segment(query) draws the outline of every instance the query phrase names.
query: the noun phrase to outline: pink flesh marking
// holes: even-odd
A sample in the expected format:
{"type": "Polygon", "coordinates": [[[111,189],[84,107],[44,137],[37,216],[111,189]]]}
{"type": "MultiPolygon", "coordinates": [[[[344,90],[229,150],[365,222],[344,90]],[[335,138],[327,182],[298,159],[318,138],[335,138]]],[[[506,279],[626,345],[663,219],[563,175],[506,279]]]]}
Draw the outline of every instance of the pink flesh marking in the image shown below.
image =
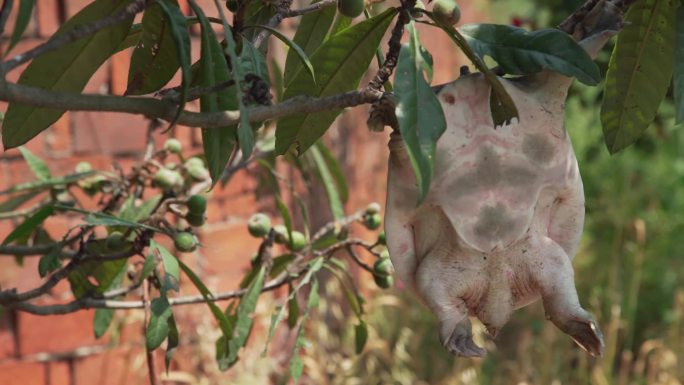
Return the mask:
{"type": "Polygon", "coordinates": [[[443,100],[447,103],[451,105],[452,105],[455,103],[456,99],[453,95],[449,93],[445,93],[442,97],[443,100]]]}

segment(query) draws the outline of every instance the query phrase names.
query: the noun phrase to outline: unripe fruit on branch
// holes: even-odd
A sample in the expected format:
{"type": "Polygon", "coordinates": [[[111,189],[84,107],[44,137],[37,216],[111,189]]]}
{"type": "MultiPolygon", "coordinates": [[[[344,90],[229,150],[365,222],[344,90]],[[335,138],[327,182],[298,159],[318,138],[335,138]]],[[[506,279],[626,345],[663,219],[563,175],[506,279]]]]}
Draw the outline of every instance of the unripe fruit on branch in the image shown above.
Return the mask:
{"type": "Polygon", "coordinates": [[[207,202],[205,197],[201,195],[193,195],[189,197],[186,203],[189,212],[195,214],[204,214],[206,211],[207,202]]]}
{"type": "Polygon", "coordinates": [[[287,228],[283,225],[277,225],[273,227],[273,228],[275,235],[274,242],[280,244],[285,244],[289,243],[289,236],[287,228]]]}
{"type": "Polygon", "coordinates": [[[180,154],[182,151],[182,146],[181,142],[177,139],[174,138],[170,138],[165,141],[163,148],[165,150],[175,154],[180,154]]]}
{"type": "Polygon", "coordinates": [[[292,234],[292,238],[289,247],[292,251],[299,251],[305,248],[307,244],[307,241],[305,237],[301,232],[297,231],[293,231],[292,234]]]}
{"type": "Polygon", "coordinates": [[[338,9],[341,14],[350,18],[354,18],[360,15],[363,11],[365,7],[364,0],[338,0],[338,9]]]}
{"type": "Polygon", "coordinates": [[[376,202],[373,202],[369,204],[366,209],[366,213],[370,215],[379,213],[381,209],[381,205],[380,204],[376,202]]]}
{"type": "Polygon", "coordinates": [[[382,219],[380,215],[376,213],[377,214],[367,215],[365,216],[363,222],[364,226],[370,230],[374,230],[378,229],[381,225],[382,223],[382,219]]]}
{"type": "Polygon", "coordinates": [[[249,218],[247,226],[250,234],[255,237],[263,237],[267,235],[271,229],[271,222],[268,216],[262,213],[256,213],[249,218]]]}
{"type": "Polygon", "coordinates": [[[202,226],[205,222],[206,220],[206,216],[203,212],[201,213],[196,213],[191,211],[186,214],[185,218],[188,223],[189,224],[194,227],[202,226]]]}
{"type": "Polygon", "coordinates": [[[448,26],[457,24],[460,20],[461,16],[461,12],[459,7],[455,0],[435,0],[432,11],[434,19],[443,24],[448,26]]]}
{"type": "Polygon", "coordinates": [[[92,171],[92,164],[86,161],[80,161],[75,167],[75,171],[78,173],[85,173],[91,171],[92,171]]]}
{"type": "Polygon", "coordinates": [[[374,271],[375,274],[380,275],[390,275],[393,269],[391,262],[389,258],[379,258],[375,263],[373,267],[374,271]]]}
{"type": "Polygon", "coordinates": [[[373,274],[373,277],[375,282],[377,286],[383,289],[386,289],[391,287],[394,283],[394,279],[392,275],[383,275],[373,274]]]}
{"type": "Polygon", "coordinates": [[[153,178],[154,184],[164,189],[170,189],[176,187],[182,186],[183,182],[183,178],[178,172],[170,170],[165,168],[160,168],[155,174],[153,178]]]}
{"type": "Polygon", "coordinates": [[[176,234],[174,238],[174,245],[176,249],[182,252],[191,252],[197,249],[198,244],[197,240],[194,235],[188,232],[181,232],[176,234]]]}
{"type": "Polygon", "coordinates": [[[121,251],[126,247],[127,243],[122,233],[118,231],[113,231],[115,232],[110,233],[106,239],[105,243],[108,250],[113,251],[121,251]]]}
{"type": "Polygon", "coordinates": [[[383,231],[378,234],[378,236],[377,243],[381,245],[386,245],[386,236],[384,231],[383,231]]]}

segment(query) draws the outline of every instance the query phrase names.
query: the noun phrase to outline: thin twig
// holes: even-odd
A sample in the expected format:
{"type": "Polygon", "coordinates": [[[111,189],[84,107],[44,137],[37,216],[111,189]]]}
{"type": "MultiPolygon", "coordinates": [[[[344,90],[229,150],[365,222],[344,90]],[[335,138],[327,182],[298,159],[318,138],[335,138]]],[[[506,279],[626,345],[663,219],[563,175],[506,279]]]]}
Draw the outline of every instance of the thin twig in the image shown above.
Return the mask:
{"type": "MultiPolygon", "coordinates": [[[[292,4],[293,0],[281,0],[278,5],[278,9],[275,15],[271,17],[268,21],[266,25],[269,27],[274,28],[278,26],[285,16],[284,15],[289,12],[292,4]]],[[[262,29],[262,30],[256,37],[253,42],[253,45],[258,49],[269,35],[270,31],[266,29],[262,29]]]]}
{"type": "Polygon", "coordinates": [[[337,0],[322,0],[305,7],[298,9],[293,10],[289,10],[283,14],[283,18],[288,18],[300,16],[309,13],[314,12],[326,7],[334,5],[337,3],[337,0]]]}
{"type": "Polygon", "coordinates": [[[91,23],[79,26],[64,34],[56,36],[44,43],[30,50],[16,56],[2,64],[2,70],[6,73],[36,57],[55,50],[80,39],[87,36],[92,35],[101,30],[119,23],[136,14],[143,11],[149,3],[149,0],[137,0],[124,8],[102,19],[97,20],[91,23]]]}

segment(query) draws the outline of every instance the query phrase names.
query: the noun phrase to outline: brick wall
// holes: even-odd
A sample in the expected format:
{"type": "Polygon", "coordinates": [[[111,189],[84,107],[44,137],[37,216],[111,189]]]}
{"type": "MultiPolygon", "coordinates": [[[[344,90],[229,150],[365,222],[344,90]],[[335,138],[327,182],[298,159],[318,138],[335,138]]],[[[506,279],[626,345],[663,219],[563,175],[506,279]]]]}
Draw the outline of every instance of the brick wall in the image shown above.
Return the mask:
{"type": "MultiPolygon", "coordinates": [[[[68,315],[43,317],[8,310],[0,319],[0,384],[43,385],[63,385],[147,383],[140,311],[119,312],[117,332],[96,341],[92,328],[93,311],[83,311],[68,315]]],[[[147,124],[142,116],[89,112],[68,112],[55,124],[27,145],[30,150],[48,161],[54,175],[69,173],[79,161],[87,160],[97,169],[110,169],[115,162],[127,169],[141,158],[147,124]]],[[[205,248],[183,258],[199,268],[199,273],[213,290],[234,290],[258,243],[246,233],[245,222],[251,213],[260,210],[274,213],[272,201],[257,201],[253,193],[256,181],[249,169],[237,173],[226,189],[216,188],[209,201],[208,222],[198,233],[205,248]]],[[[384,202],[388,134],[372,135],[367,132],[364,123],[368,108],[361,107],[345,112],[326,138],[338,156],[348,176],[352,195],[346,207],[351,210],[363,207],[372,201],[384,202]]],[[[86,0],[37,0],[34,14],[23,39],[11,53],[17,54],[44,42],[64,21],[90,2],[86,0]]],[[[100,68],[86,87],[86,92],[122,94],[126,87],[130,50],[118,54],[100,68]]],[[[432,30],[422,28],[423,40],[436,59],[435,83],[453,79],[462,60],[447,37],[432,30]]],[[[38,258],[28,256],[20,267],[9,257],[0,257],[0,287],[25,290],[40,284],[37,268],[38,258]]],[[[31,175],[16,149],[0,152],[0,189],[30,180],[31,175]]],[[[198,330],[201,320],[211,319],[203,309],[185,307],[175,313],[185,336],[182,343],[189,344],[196,340],[189,331],[198,330]]],[[[200,151],[199,130],[179,126],[171,134],[181,140],[188,152],[200,151]]],[[[194,350],[185,346],[179,349],[175,367],[194,373],[201,369],[194,350]]],[[[45,226],[53,236],[60,236],[75,222],[51,218],[45,226]]],[[[67,301],[68,285],[62,283],[39,303],[54,303],[67,301]]],[[[283,58],[283,47],[274,39],[270,49],[279,59],[283,58]]],[[[0,237],[4,238],[12,228],[12,222],[0,221],[0,237]]],[[[214,16],[213,0],[202,0],[208,15],[214,16]]],[[[476,20],[478,11],[463,8],[465,19],[476,20]]],[[[7,74],[8,81],[16,81],[24,66],[7,74]]],[[[313,205],[326,204],[314,193],[309,199],[313,205]]],[[[16,10],[10,15],[7,30],[12,31],[16,10]]],[[[327,217],[313,217],[313,223],[323,223],[327,217]]],[[[286,20],[283,27],[291,29],[295,20],[286,20]]],[[[195,36],[193,45],[196,57],[199,45],[195,36]]],[[[183,9],[188,10],[187,2],[180,0],[183,9]]],[[[6,110],[6,104],[0,102],[0,111],[6,110]]],[[[312,213],[323,213],[327,210],[311,210],[312,213]]]]}

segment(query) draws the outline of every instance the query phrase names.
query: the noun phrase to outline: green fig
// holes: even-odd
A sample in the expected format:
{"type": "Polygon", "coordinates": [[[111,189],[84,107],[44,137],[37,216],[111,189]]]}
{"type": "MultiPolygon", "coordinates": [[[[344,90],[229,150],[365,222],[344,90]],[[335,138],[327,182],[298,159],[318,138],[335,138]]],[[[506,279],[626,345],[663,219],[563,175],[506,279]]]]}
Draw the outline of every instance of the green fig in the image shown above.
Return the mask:
{"type": "Polygon", "coordinates": [[[292,234],[292,238],[290,244],[290,249],[293,251],[299,251],[305,248],[307,244],[307,241],[305,235],[298,231],[293,231],[292,234]]]}
{"type": "Polygon", "coordinates": [[[393,269],[390,258],[379,258],[374,264],[373,268],[374,272],[378,275],[390,275],[393,269]]]}
{"type": "Polygon", "coordinates": [[[80,161],[75,167],[75,171],[78,173],[84,173],[92,171],[92,164],[86,161],[80,161]]]}
{"type": "Polygon", "coordinates": [[[189,197],[186,203],[189,212],[195,214],[203,214],[206,212],[207,202],[205,197],[201,195],[197,194],[189,197]]]}
{"type": "Polygon", "coordinates": [[[177,172],[166,168],[160,168],[155,174],[153,178],[154,184],[164,189],[169,189],[183,185],[183,179],[181,175],[177,172]]]}
{"type": "Polygon", "coordinates": [[[386,245],[386,236],[384,231],[383,231],[378,234],[378,236],[377,243],[380,245],[386,245]]]}
{"type": "Polygon", "coordinates": [[[165,150],[175,154],[180,154],[182,151],[182,146],[181,142],[177,139],[174,138],[170,138],[165,141],[163,148],[165,150]]]}
{"type": "Polygon", "coordinates": [[[366,209],[366,214],[369,215],[378,214],[381,210],[381,206],[380,204],[376,202],[373,202],[369,204],[366,209]]]}
{"type": "Polygon", "coordinates": [[[386,289],[394,285],[394,279],[392,275],[383,275],[373,274],[373,277],[375,282],[377,286],[383,289],[386,289]]]}
{"type": "Polygon", "coordinates": [[[124,249],[127,245],[127,243],[122,233],[118,231],[113,231],[115,232],[110,233],[106,239],[105,243],[108,250],[113,251],[120,251],[124,249]]]}
{"type": "Polygon", "coordinates": [[[437,0],[433,3],[433,7],[432,11],[434,19],[441,23],[445,25],[454,25],[458,23],[461,16],[461,12],[459,7],[455,0],[437,0]]]}
{"type": "Polygon", "coordinates": [[[185,218],[188,223],[189,224],[194,227],[202,226],[205,223],[206,219],[206,215],[203,213],[198,213],[191,211],[186,214],[185,218]]]}
{"type": "Polygon", "coordinates": [[[263,237],[267,235],[271,229],[271,223],[270,218],[266,215],[262,213],[256,213],[250,217],[247,224],[249,233],[255,237],[263,237]]]}
{"type": "Polygon", "coordinates": [[[289,235],[287,229],[284,225],[277,225],[273,227],[273,228],[275,235],[274,242],[280,244],[287,244],[289,241],[289,235]]]}
{"type": "Polygon", "coordinates": [[[378,229],[381,225],[382,223],[382,219],[380,215],[376,213],[377,214],[367,215],[365,216],[363,222],[364,226],[370,230],[374,230],[378,229]]]}
{"type": "Polygon", "coordinates": [[[198,243],[196,237],[192,234],[188,232],[180,232],[174,236],[174,245],[176,249],[182,252],[191,252],[197,249],[198,243]]]}
{"type": "Polygon", "coordinates": [[[354,18],[362,14],[365,8],[365,4],[364,0],[338,0],[337,4],[339,12],[343,15],[347,17],[354,18]]]}

